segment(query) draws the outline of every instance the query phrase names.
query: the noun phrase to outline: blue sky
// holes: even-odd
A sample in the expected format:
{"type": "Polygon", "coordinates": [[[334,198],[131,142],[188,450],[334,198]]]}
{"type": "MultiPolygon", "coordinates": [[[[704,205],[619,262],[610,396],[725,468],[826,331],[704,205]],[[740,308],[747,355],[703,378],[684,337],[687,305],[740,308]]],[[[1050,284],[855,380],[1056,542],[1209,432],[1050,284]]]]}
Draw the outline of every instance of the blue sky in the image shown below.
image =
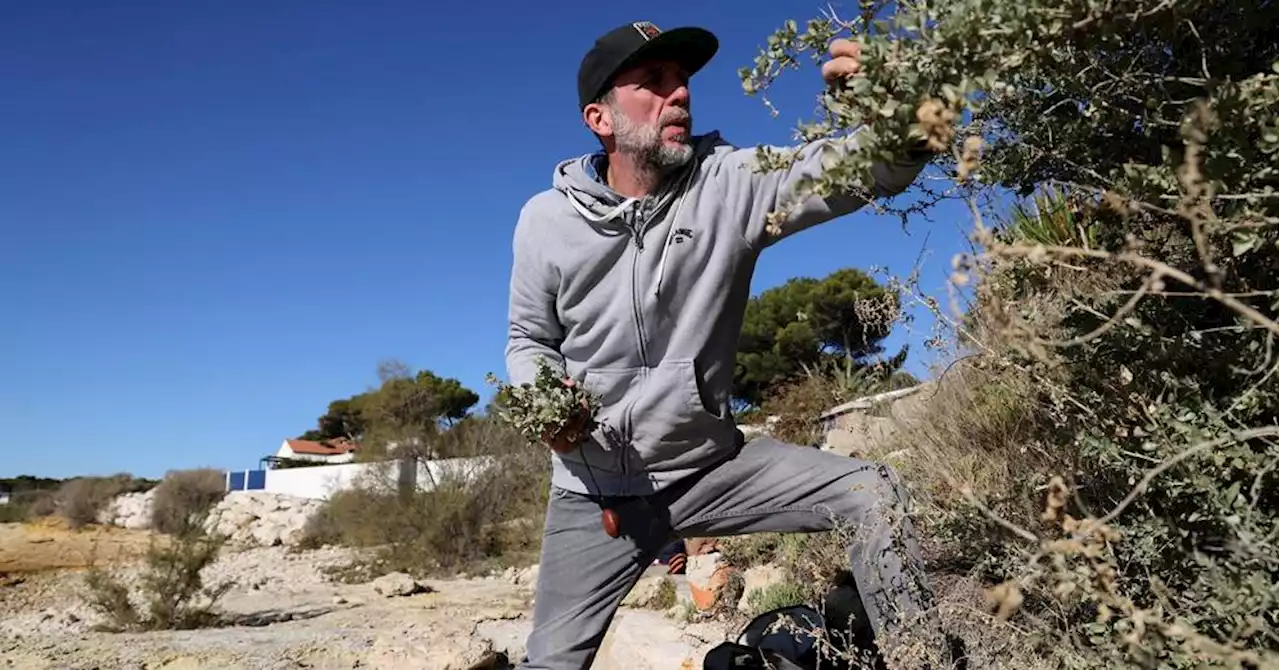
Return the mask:
{"type": "MultiPolygon", "coordinates": [[[[811,114],[820,78],[815,68],[789,73],[775,98],[783,114],[773,119],[758,100],[743,95],[736,72],[783,20],[813,17],[826,2],[652,2],[639,15],[616,3],[554,3],[565,15],[553,18],[546,3],[304,2],[63,2],[7,3],[0,13],[0,126],[6,130],[0,170],[0,475],[64,476],[130,471],[147,477],[184,467],[247,468],[313,423],[329,402],[373,385],[377,360],[393,357],[462,381],[485,396],[484,373],[502,371],[511,230],[523,201],[549,185],[555,161],[596,148],[575,109],[575,68],[596,35],[620,23],[647,19],[664,28],[697,23],[721,37],[720,55],[692,82],[695,131],[717,129],[737,145],[789,142],[794,122],[811,114]]],[[[897,219],[858,213],[791,238],[763,255],[753,286],[758,291],[793,276],[821,276],[841,267],[878,265],[906,273],[924,250],[923,286],[942,295],[952,255],[963,247],[964,212],[952,209],[903,230],[897,219]]],[[[928,334],[899,332],[888,343],[915,342],[911,368],[921,373],[930,360],[919,344],[928,334]]]]}

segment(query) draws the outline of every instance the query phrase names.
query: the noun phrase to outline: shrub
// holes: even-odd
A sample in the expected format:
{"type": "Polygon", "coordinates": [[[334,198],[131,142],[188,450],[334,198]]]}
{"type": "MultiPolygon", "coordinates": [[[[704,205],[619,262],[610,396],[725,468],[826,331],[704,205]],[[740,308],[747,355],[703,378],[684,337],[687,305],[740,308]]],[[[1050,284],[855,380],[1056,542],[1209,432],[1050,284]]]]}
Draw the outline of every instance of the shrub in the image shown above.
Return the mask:
{"type": "Polygon", "coordinates": [[[805,446],[820,446],[825,436],[819,421],[821,414],[839,404],[838,397],[830,380],[820,377],[804,377],[799,380],[782,385],[771,390],[763,405],[764,414],[779,417],[770,428],[771,435],[784,442],[805,446]]]}
{"type": "Polygon", "coordinates": [[[723,560],[729,564],[741,569],[759,565],[772,564],[781,568],[786,577],[786,583],[796,586],[800,601],[812,603],[820,602],[831,586],[849,581],[847,544],[849,539],[845,533],[837,531],[830,533],[761,533],[722,538],[719,542],[723,560]]]}
{"type": "Polygon", "coordinates": [[[197,519],[202,520],[209,510],[227,493],[223,472],[216,469],[195,469],[182,471],[170,471],[156,488],[152,504],[152,528],[160,533],[177,534],[182,532],[197,519]]]}
{"type": "MultiPolygon", "coordinates": [[[[401,571],[420,576],[449,574],[498,562],[521,563],[535,555],[540,543],[541,521],[549,488],[548,451],[529,446],[511,426],[491,418],[467,418],[421,448],[423,454],[445,453],[452,457],[490,457],[488,464],[434,475],[429,488],[406,488],[387,483],[396,479],[384,473],[357,483],[355,488],[334,494],[308,522],[304,540],[305,545],[336,544],[374,548],[374,555],[343,570],[362,579],[384,572],[401,571]]],[[[387,468],[397,467],[397,462],[389,462],[387,468]]]]}
{"type": "Polygon", "coordinates": [[[10,503],[4,505],[0,505],[0,523],[7,523],[24,522],[30,518],[30,505],[11,501],[10,503]]]}
{"type": "Polygon", "coordinates": [[[119,474],[109,477],[80,477],[68,480],[62,484],[55,495],[54,503],[55,513],[65,519],[71,527],[78,528],[88,524],[96,523],[100,511],[115,497],[122,494],[147,490],[152,485],[149,481],[136,478],[128,474],[119,474]]]}
{"type": "Polygon", "coordinates": [[[826,411],[846,402],[913,385],[917,380],[910,375],[897,369],[902,363],[906,352],[905,347],[898,357],[885,362],[856,367],[850,360],[836,361],[816,367],[811,373],[769,388],[761,412],[767,416],[777,416],[778,420],[770,428],[770,433],[781,441],[802,445],[820,446],[826,440],[819,417],[826,411]]]}
{"type": "Polygon", "coordinates": [[[153,539],[144,558],[144,570],[140,576],[137,597],[133,597],[125,579],[120,574],[113,574],[95,565],[86,574],[86,603],[105,618],[104,628],[113,631],[188,629],[218,624],[217,602],[235,583],[229,582],[211,587],[205,585],[200,573],[216,560],[225,539],[206,534],[199,523],[186,523],[179,534],[166,540],[153,539]]]}
{"type": "Polygon", "coordinates": [[[808,589],[801,585],[788,581],[773,584],[747,594],[747,608],[749,614],[754,615],[784,607],[809,603],[808,589]]]}
{"type": "MultiPolygon", "coordinates": [[[[742,80],[754,94],[841,35],[860,44],[863,72],[823,93],[821,117],[799,129],[807,139],[837,135],[864,125],[856,150],[834,158],[798,195],[865,188],[872,163],[920,141],[939,152],[936,166],[955,188],[912,200],[912,212],[953,196],[961,198],[974,220],[974,255],[955,259],[954,295],[965,302],[964,315],[948,314],[928,295],[915,298],[951,329],[930,341],[938,347],[950,340],[958,363],[943,375],[939,393],[956,394],[968,416],[940,405],[895,447],[910,449],[905,477],[921,498],[923,520],[956,533],[936,554],[980,567],[991,580],[991,623],[1061,667],[1274,667],[1277,623],[1277,369],[1277,170],[1280,142],[1275,113],[1280,76],[1271,3],[1044,0],[955,2],[862,2],[848,21],[832,15],[777,31],[742,80]],[[1003,204],[1039,192],[1036,206],[1010,210],[1003,204]]],[[[790,157],[762,150],[764,170],[786,165],[790,157]]]]}

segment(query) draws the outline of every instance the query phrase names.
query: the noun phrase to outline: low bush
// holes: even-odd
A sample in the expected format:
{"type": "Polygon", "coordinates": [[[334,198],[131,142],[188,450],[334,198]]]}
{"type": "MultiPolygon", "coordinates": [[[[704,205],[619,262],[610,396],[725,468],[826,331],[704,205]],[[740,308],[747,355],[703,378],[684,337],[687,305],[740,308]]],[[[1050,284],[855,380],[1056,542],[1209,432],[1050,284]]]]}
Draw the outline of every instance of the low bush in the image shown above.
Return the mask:
{"type": "Polygon", "coordinates": [[[201,518],[226,495],[226,487],[222,471],[215,469],[194,469],[168,472],[156,488],[152,505],[152,529],[162,533],[175,534],[183,532],[197,517],[201,518]]]}
{"type": "Polygon", "coordinates": [[[137,581],[136,593],[131,592],[130,581],[122,574],[110,572],[95,564],[86,575],[86,603],[104,618],[103,629],[117,632],[126,631],[197,628],[220,624],[217,603],[235,583],[229,582],[212,586],[205,585],[201,572],[216,561],[225,539],[207,534],[203,529],[201,514],[194,514],[181,524],[176,535],[165,538],[153,538],[143,561],[144,568],[137,581]]]}
{"type": "Polygon", "coordinates": [[[31,517],[30,512],[30,505],[12,501],[4,505],[0,505],[0,523],[18,523],[26,521],[31,517]]]}
{"type": "MultiPolygon", "coordinates": [[[[429,444],[423,444],[424,453],[446,453],[452,457],[488,457],[488,462],[431,476],[429,486],[407,487],[391,484],[396,478],[385,472],[357,483],[355,488],[337,493],[307,523],[303,546],[334,544],[370,548],[376,551],[359,565],[346,567],[342,571],[362,578],[396,570],[420,576],[448,574],[496,565],[530,562],[540,546],[541,523],[549,487],[549,452],[528,446],[514,429],[495,419],[469,417],[429,444]]],[[[387,462],[387,469],[398,467],[398,461],[387,462]]]]}
{"type": "Polygon", "coordinates": [[[756,590],[746,595],[747,612],[751,615],[756,615],[783,607],[813,603],[808,594],[808,590],[805,586],[789,581],[769,585],[765,588],[756,590]]]}
{"type": "Polygon", "coordinates": [[[107,477],[79,477],[68,480],[61,485],[54,497],[54,513],[66,520],[71,527],[76,528],[95,523],[101,510],[115,497],[122,494],[144,491],[154,486],[153,482],[126,474],[118,474],[107,477]]]}
{"type": "Polygon", "coordinates": [[[797,602],[818,603],[832,586],[846,582],[848,577],[847,537],[838,531],[831,533],[760,533],[722,538],[719,542],[723,560],[729,564],[742,569],[757,565],[774,564],[784,571],[786,583],[795,586],[797,602]]]}

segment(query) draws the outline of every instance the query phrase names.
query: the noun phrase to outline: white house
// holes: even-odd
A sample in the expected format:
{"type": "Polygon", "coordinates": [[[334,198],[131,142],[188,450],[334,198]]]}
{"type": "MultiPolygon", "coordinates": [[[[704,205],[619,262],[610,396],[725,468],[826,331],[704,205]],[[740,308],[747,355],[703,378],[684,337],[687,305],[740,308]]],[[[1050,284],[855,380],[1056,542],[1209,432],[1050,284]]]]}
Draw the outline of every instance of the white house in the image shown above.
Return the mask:
{"type": "Polygon", "coordinates": [[[280,459],[307,461],[329,464],[338,464],[352,462],[359,445],[353,442],[336,440],[327,442],[293,439],[285,439],[274,457],[280,459]]]}

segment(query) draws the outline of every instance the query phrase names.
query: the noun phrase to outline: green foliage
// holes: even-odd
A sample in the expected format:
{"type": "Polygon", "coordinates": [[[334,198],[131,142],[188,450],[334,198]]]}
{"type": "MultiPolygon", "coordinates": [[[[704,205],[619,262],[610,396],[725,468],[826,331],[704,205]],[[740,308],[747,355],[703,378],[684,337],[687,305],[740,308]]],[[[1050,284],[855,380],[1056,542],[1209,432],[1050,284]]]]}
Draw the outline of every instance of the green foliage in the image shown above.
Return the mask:
{"type": "MultiPolygon", "coordinates": [[[[821,367],[838,366],[848,369],[865,365],[865,359],[883,351],[878,343],[888,335],[898,315],[897,298],[859,270],[845,267],[822,279],[794,278],[780,286],[769,289],[748,301],[735,366],[734,393],[736,398],[751,405],[759,405],[771,387],[818,371],[821,367]]],[[[905,352],[898,356],[904,361],[905,352]]]]}
{"type": "Polygon", "coordinates": [[[781,568],[786,577],[785,583],[797,587],[797,602],[820,603],[831,586],[845,581],[848,576],[848,556],[843,544],[850,538],[839,533],[758,533],[750,535],[728,537],[720,540],[722,556],[727,563],[741,569],[759,565],[772,564],[781,568]]]}
{"type": "Polygon", "coordinates": [[[204,515],[198,513],[176,522],[172,537],[162,540],[154,537],[143,560],[144,568],[139,580],[136,594],[132,594],[125,578],[95,565],[85,575],[87,589],[85,599],[88,606],[105,618],[104,628],[111,631],[131,631],[198,628],[220,623],[216,605],[235,583],[230,581],[214,586],[206,586],[201,572],[215,562],[226,538],[208,535],[203,528],[204,515]]]}
{"type": "MultiPolygon", "coordinates": [[[[847,37],[861,45],[863,72],[822,94],[820,117],[799,130],[807,138],[846,136],[857,127],[855,148],[832,156],[825,173],[802,185],[796,196],[867,190],[871,166],[922,142],[939,152],[937,164],[956,184],[912,206],[921,211],[938,198],[963,197],[974,216],[977,256],[957,261],[956,283],[973,285],[969,312],[955,322],[958,352],[985,379],[963,392],[975,413],[927,415],[900,447],[934,452],[912,470],[930,530],[949,527],[972,546],[990,548],[982,569],[1005,583],[994,593],[999,620],[1012,617],[1009,635],[1033,643],[1059,667],[1250,667],[1275,665],[1277,554],[1277,281],[1278,73],[1274,2],[1192,1],[952,0],[941,2],[862,2],[847,20],[830,17],[780,29],[742,77],[748,93],[762,93],[780,72],[823,55],[832,37],[847,37]],[[991,445],[991,462],[977,461],[952,444],[991,445]],[[1001,212],[1002,196],[1038,193],[1032,204],[1001,212]]],[[[786,164],[787,155],[762,148],[762,170],[786,164]]]]}
{"type": "Polygon", "coordinates": [[[361,394],[349,398],[332,401],[329,405],[327,412],[317,420],[317,428],[307,431],[298,438],[315,441],[323,441],[341,439],[360,440],[366,429],[366,420],[361,410],[361,404],[366,398],[368,394],[361,394]]]}
{"type": "Polygon", "coordinates": [[[443,378],[428,370],[411,371],[399,361],[383,361],[379,366],[380,383],[377,389],[331,402],[326,413],[317,419],[317,427],[302,434],[298,438],[317,441],[348,440],[361,444],[360,458],[375,459],[385,456],[388,445],[423,443],[455,423],[464,419],[479,400],[479,396],[455,378],[443,378]]]}
{"type": "Polygon", "coordinates": [[[803,604],[807,602],[806,597],[807,587],[791,582],[781,582],[750,592],[747,596],[747,604],[749,613],[754,615],[784,607],[803,604]]]}
{"type": "Polygon", "coordinates": [[[1004,223],[996,234],[1010,242],[1018,242],[1056,246],[1076,245],[1089,249],[1097,247],[1099,233],[1095,219],[1080,216],[1084,205],[1079,202],[1072,202],[1063,191],[1052,186],[1045,186],[1039,193],[1032,196],[1029,202],[1018,202],[1004,219],[1004,223]]]}
{"type": "Polygon", "coordinates": [[[600,407],[600,401],[575,380],[566,381],[545,359],[538,358],[535,382],[517,385],[503,384],[492,374],[487,376],[488,382],[496,386],[498,394],[502,399],[498,415],[511,424],[530,445],[537,445],[553,441],[555,436],[566,430],[584,434],[595,428],[595,415],[600,407]]]}

